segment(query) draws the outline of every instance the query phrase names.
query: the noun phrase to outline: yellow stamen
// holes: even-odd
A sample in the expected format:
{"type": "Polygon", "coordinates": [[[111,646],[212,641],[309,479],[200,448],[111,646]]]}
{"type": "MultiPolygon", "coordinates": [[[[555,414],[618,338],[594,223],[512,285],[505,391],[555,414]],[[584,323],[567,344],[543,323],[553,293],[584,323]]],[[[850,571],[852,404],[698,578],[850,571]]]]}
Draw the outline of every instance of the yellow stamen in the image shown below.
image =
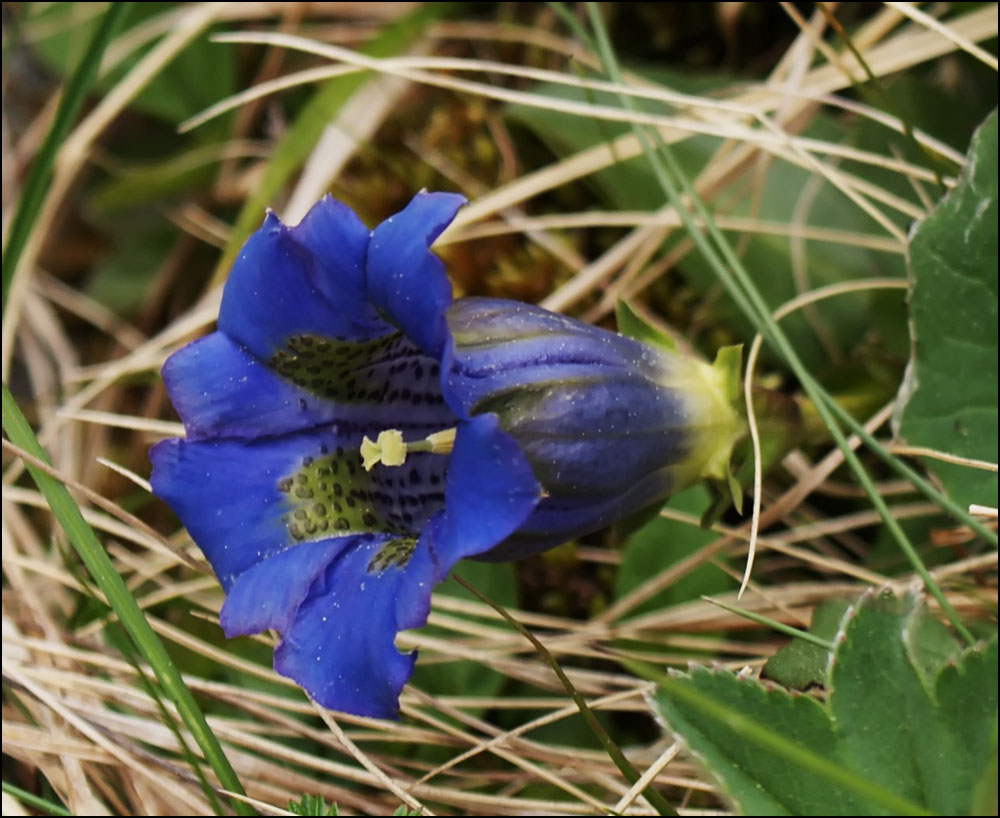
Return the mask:
{"type": "Polygon", "coordinates": [[[456,435],[456,428],[451,428],[427,436],[426,441],[430,443],[430,447],[429,451],[436,454],[447,454],[451,452],[453,448],[456,435]]]}
{"type": "Polygon", "coordinates": [[[391,429],[380,432],[375,442],[365,435],[360,448],[363,468],[368,472],[377,464],[393,467],[403,465],[409,452],[428,452],[436,454],[449,454],[453,448],[456,430],[453,428],[431,434],[423,440],[408,443],[403,441],[402,431],[391,429]]]}

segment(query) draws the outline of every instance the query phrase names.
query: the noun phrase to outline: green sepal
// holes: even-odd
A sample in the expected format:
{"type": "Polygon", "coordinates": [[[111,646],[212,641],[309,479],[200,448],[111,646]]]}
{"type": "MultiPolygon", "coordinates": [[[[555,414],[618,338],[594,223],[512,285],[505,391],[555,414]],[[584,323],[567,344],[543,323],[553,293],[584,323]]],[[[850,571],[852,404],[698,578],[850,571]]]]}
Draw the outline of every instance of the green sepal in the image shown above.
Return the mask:
{"type": "Polygon", "coordinates": [[[712,367],[723,376],[723,383],[726,396],[732,405],[738,405],[741,399],[742,391],[742,358],[743,344],[721,347],[718,351],[712,367]]]}
{"type": "Polygon", "coordinates": [[[676,344],[670,336],[637,314],[626,301],[618,299],[615,306],[615,313],[619,332],[626,336],[642,342],[674,352],[677,352],[676,344]]]}

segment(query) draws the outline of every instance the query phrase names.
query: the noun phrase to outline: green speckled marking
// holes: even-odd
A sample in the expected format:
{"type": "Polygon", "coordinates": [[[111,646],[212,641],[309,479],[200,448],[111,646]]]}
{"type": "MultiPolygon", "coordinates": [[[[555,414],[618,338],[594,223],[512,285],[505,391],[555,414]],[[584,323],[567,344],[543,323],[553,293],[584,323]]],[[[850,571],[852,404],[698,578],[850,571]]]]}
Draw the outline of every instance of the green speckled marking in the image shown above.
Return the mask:
{"type": "Polygon", "coordinates": [[[395,528],[376,511],[374,486],[368,474],[363,470],[358,452],[339,449],[333,454],[323,452],[317,457],[304,457],[299,471],[278,481],[277,488],[286,496],[287,510],[282,519],[292,540],[297,543],[353,534],[391,531],[395,528]]]}
{"type": "Polygon", "coordinates": [[[409,538],[400,538],[387,541],[369,562],[367,569],[368,574],[381,573],[391,567],[404,568],[408,563],[416,546],[416,540],[409,538]]]}
{"type": "Polygon", "coordinates": [[[286,348],[276,352],[268,362],[269,366],[300,387],[323,397],[342,402],[358,402],[378,399],[384,386],[370,369],[375,362],[381,362],[400,353],[409,354],[410,347],[401,333],[395,333],[368,341],[346,341],[329,339],[307,334],[291,336],[286,343],[286,348]]]}

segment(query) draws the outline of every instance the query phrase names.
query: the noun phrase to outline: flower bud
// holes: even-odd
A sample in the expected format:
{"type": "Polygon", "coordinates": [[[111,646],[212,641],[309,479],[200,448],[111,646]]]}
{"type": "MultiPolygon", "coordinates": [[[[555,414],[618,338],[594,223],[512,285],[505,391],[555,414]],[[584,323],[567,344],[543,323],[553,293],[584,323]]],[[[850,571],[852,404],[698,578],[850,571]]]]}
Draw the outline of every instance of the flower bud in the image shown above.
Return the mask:
{"type": "Polygon", "coordinates": [[[445,387],[448,400],[470,416],[492,412],[525,455],[545,494],[532,514],[514,535],[484,555],[481,559],[507,559],[537,552],[635,513],[704,477],[723,478],[733,444],[741,431],[741,420],[733,407],[727,372],[685,355],[648,345],[524,303],[465,297],[452,303],[445,315],[453,344],[448,352],[445,387]]]}

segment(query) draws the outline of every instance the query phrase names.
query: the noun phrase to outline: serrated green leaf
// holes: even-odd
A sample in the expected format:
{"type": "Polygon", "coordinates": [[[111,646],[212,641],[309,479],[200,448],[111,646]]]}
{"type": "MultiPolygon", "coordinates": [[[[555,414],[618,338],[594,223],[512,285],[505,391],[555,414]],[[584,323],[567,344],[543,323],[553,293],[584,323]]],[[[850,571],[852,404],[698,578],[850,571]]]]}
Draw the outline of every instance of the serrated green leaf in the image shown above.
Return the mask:
{"type": "MultiPolygon", "coordinates": [[[[813,684],[823,684],[826,679],[829,652],[816,645],[800,639],[794,639],[780,649],[767,661],[762,671],[762,675],[792,689],[804,689],[813,684]]],[[[847,601],[836,599],[824,600],[814,611],[811,619],[810,632],[832,642],[838,630],[841,621],[849,606],[847,601]]]]}
{"type": "Polygon", "coordinates": [[[955,737],[940,722],[931,698],[906,651],[903,639],[905,624],[917,602],[911,597],[899,599],[888,593],[864,595],[845,617],[829,679],[829,706],[841,737],[837,755],[864,777],[912,801],[928,805],[932,811],[955,815],[964,811],[955,807],[957,793],[951,788],[956,776],[948,763],[955,737]]]}
{"type": "Polygon", "coordinates": [[[961,796],[955,801],[960,814],[974,811],[977,785],[985,771],[993,764],[993,814],[995,814],[996,784],[996,732],[998,705],[998,653],[997,636],[995,632],[985,644],[966,650],[956,662],[945,666],[937,678],[936,695],[941,720],[955,736],[955,740],[951,742],[947,762],[954,779],[954,787],[961,796]]]}
{"type": "Polygon", "coordinates": [[[705,764],[744,815],[852,815],[869,814],[869,805],[856,795],[831,785],[829,780],[793,762],[798,754],[813,753],[828,759],[833,756],[837,739],[831,720],[821,704],[810,697],[792,694],[775,687],[767,687],[749,679],[743,680],[730,673],[695,669],[688,677],[674,677],[696,693],[753,723],[771,737],[783,740],[790,751],[783,755],[762,746],[740,721],[716,718],[673,695],[657,694],[656,703],[669,726],[705,764]]]}
{"type": "Polygon", "coordinates": [[[992,749],[987,763],[973,789],[973,795],[971,815],[980,816],[996,816],[998,812],[998,723],[995,717],[992,729],[992,749]]]}
{"type": "MultiPolygon", "coordinates": [[[[997,186],[997,113],[995,109],[974,136],[965,170],[959,183],[912,235],[909,247],[911,286],[909,305],[912,341],[911,361],[899,397],[898,432],[907,442],[964,457],[995,461],[997,456],[998,390],[997,316],[998,223],[997,186]]],[[[941,481],[949,495],[961,504],[997,505],[997,474],[929,459],[926,466],[941,481]]]]}
{"type": "Polygon", "coordinates": [[[914,607],[904,626],[902,635],[907,655],[923,681],[925,688],[932,691],[939,673],[947,662],[957,657],[961,649],[961,645],[946,625],[932,615],[925,606],[919,605],[914,607]]]}
{"type": "Polygon", "coordinates": [[[334,802],[328,806],[322,796],[310,794],[304,794],[299,801],[290,800],[287,805],[287,811],[302,816],[322,816],[326,817],[335,816],[339,814],[337,806],[334,802]]]}
{"type": "Polygon", "coordinates": [[[701,670],[659,682],[664,689],[656,701],[669,725],[707,765],[742,811],[749,814],[898,814],[904,811],[959,815],[980,810],[995,796],[987,779],[995,758],[997,703],[997,636],[955,657],[951,636],[926,623],[923,598],[868,592],[842,618],[834,660],[829,664],[827,704],[724,673],[701,670]]]}

